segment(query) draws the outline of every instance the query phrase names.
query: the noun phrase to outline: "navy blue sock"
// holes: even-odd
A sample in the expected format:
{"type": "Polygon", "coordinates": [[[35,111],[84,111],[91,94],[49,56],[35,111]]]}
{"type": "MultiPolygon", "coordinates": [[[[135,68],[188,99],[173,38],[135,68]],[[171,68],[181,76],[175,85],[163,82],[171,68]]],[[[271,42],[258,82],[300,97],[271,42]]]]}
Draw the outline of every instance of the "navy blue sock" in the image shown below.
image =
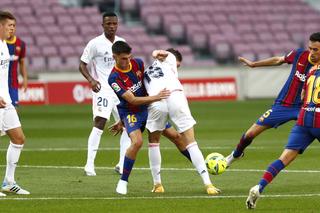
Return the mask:
{"type": "Polygon", "coordinates": [[[179,151],[191,162],[191,159],[189,151],[187,149],[183,151],[179,151]]]}
{"type": "Polygon", "coordinates": [[[261,179],[259,183],[260,189],[259,187],[259,192],[262,193],[264,189],[276,176],[285,166],[282,161],[278,159],[268,166],[268,167],[261,179]]]}
{"type": "Polygon", "coordinates": [[[134,164],[135,160],[133,160],[129,158],[126,156],[125,155],[124,164],[123,173],[121,177],[121,180],[127,181],[128,183],[128,179],[134,164]]]}
{"type": "Polygon", "coordinates": [[[236,158],[240,157],[243,152],[245,148],[251,144],[252,140],[251,138],[246,138],[244,133],[241,138],[239,143],[234,151],[233,156],[236,158]]]}

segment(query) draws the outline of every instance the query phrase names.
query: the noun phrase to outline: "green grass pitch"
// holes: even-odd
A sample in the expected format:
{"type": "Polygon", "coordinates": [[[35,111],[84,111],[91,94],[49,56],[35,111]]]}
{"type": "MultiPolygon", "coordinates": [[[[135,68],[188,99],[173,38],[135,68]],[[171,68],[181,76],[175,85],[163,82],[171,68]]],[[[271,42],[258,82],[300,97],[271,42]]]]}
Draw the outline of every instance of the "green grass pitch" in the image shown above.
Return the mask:
{"type": "MultiPolygon", "coordinates": [[[[244,158],[240,161],[233,164],[231,168],[221,175],[217,176],[211,176],[213,183],[223,191],[221,195],[212,197],[206,195],[200,178],[193,168],[192,164],[185,159],[168,140],[162,139],[161,145],[162,159],[162,179],[166,192],[160,195],[150,193],[152,186],[152,180],[147,157],[147,143],[146,136],[143,148],[140,152],[129,180],[128,195],[120,196],[115,193],[115,189],[119,176],[114,172],[113,168],[118,161],[119,137],[113,137],[107,131],[103,135],[96,161],[97,177],[87,177],[82,173],[86,158],[87,139],[92,127],[91,106],[85,105],[69,106],[23,106],[19,108],[20,117],[27,140],[16,173],[17,182],[31,192],[31,196],[23,196],[11,195],[0,199],[0,212],[7,212],[151,212],[248,212],[245,206],[245,201],[250,187],[257,184],[265,168],[280,155],[287,141],[287,137],[294,122],[290,122],[276,129],[272,129],[259,136],[247,150],[244,158]]],[[[218,152],[226,156],[230,153],[245,130],[264,112],[271,106],[273,100],[257,100],[253,101],[221,102],[192,102],[190,106],[197,123],[195,127],[196,139],[204,155],[214,152],[218,152]]],[[[319,212],[320,205],[318,202],[320,195],[319,175],[320,171],[319,154],[319,146],[316,141],[308,150],[274,180],[266,189],[263,198],[258,201],[256,212],[319,212]]],[[[0,137],[0,173],[4,175],[6,149],[8,145],[8,137],[0,137]]]]}

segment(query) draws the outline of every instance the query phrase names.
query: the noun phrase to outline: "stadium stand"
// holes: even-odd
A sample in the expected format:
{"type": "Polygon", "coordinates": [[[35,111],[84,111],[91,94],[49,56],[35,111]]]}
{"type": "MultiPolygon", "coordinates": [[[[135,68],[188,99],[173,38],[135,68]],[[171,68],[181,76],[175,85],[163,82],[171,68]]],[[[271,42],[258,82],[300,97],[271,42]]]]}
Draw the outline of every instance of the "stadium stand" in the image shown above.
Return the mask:
{"type": "MultiPolygon", "coordinates": [[[[304,46],[308,36],[312,32],[319,31],[320,13],[304,1],[300,0],[202,0],[195,1],[188,0],[120,0],[120,14],[122,14],[118,34],[126,39],[132,46],[134,55],[150,62],[150,54],[153,49],[173,47],[180,49],[185,58],[184,64],[188,66],[212,66],[216,63],[234,63],[236,56],[240,55],[254,59],[259,59],[284,53],[299,46],[304,46]],[[126,19],[137,15],[139,22],[131,23],[126,19]],[[198,60],[199,57],[204,57],[208,60],[198,60]]],[[[1,7],[11,11],[16,15],[18,22],[17,33],[28,45],[27,54],[29,65],[29,70],[36,72],[62,70],[77,70],[79,58],[86,43],[92,38],[102,33],[101,22],[101,15],[97,6],[82,7],[78,6],[68,7],[64,6],[57,0],[1,0],[1,7]]]]}

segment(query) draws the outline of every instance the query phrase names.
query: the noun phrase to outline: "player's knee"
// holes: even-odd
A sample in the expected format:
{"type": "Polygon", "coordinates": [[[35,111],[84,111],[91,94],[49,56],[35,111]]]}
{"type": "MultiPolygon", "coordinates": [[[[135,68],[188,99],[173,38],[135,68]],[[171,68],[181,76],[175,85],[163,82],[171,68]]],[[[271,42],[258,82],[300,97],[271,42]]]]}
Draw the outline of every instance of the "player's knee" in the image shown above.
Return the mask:
{"type": "Polygon", "coordinates": [[[23,135],[18,135],[20,136],[16,137],[12,140],[11,141],[12,143],[22,145],[25,143],[26,137],[22,134],[23,135]]]}
{"type": "Polygon", "coordinates": [[[142,139],[140,139],[135,141],[134,140],[133,145],[135,148],[136,149],[138,150],[142,147],[143,143],[142,139]]]}

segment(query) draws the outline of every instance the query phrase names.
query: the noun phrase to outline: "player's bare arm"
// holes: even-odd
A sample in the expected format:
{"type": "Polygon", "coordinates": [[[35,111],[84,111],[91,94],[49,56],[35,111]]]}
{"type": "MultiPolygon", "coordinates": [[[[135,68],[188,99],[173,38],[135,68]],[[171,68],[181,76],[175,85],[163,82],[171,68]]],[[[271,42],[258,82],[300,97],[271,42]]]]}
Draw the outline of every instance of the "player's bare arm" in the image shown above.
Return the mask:
{"type": "Polygon", "coordinates": [[[6,104],[6,102],[2,99],[4,98],[0,97],[0,108],[5,108],[6,104]]]}
{"type": "Polygon", "coordinates": [[[119,135],[118,134],[123,132],[124,125],[120,119],[119,121],[115,123],[108,127],[109,131],[113,134],[113,136],[119,135]]]}
{"type": "Polygon", "coordinates": [[[126,101],[133,105],[144,105],[148,104],[165,99],[170,95],[170,91],[166,89],[162,89],[158,94],[153,96],[137,97],[129,90],[125,92],[122,96],[126,101]]]}
{"type": "Polygon", "coordinates": [[[238,57],[239,62],[243,63],[244,65],[252,68],[256,67],[271,66],[278,66],[284,63],[285,61],[285,60],[284,56],[275,56],[277,57],[273,57],[257,61],[251,61],[247,59],[242,57],[238,57]]]}
{"type": "Polygon", "coordinates": [[[85,63],[86,62],[80,61],[79,70],[84,77],[86,78],[89,83],[91,87],[94,92],[99,92],[101,88],[101,86],[100,82],[95,80],[90,74],[87,68],[87,64],[85,63]]]}
{"type": "Polygon", "coordinates": [[[20,58],[19,63],[19,67],[20,73],[23,79],[22,86],[24,91],[28,90],[27,89],[28,83],[28,79],[27,70],[25,64],[25,62],[24,58],[20,58]]]}
{"type": "Polygon", "coordinates": [[[152,53],[152,57],[161,61],[164,61],[167,56],[168,56],[168,52],[164,50],[154,50],[152,53]]]}

